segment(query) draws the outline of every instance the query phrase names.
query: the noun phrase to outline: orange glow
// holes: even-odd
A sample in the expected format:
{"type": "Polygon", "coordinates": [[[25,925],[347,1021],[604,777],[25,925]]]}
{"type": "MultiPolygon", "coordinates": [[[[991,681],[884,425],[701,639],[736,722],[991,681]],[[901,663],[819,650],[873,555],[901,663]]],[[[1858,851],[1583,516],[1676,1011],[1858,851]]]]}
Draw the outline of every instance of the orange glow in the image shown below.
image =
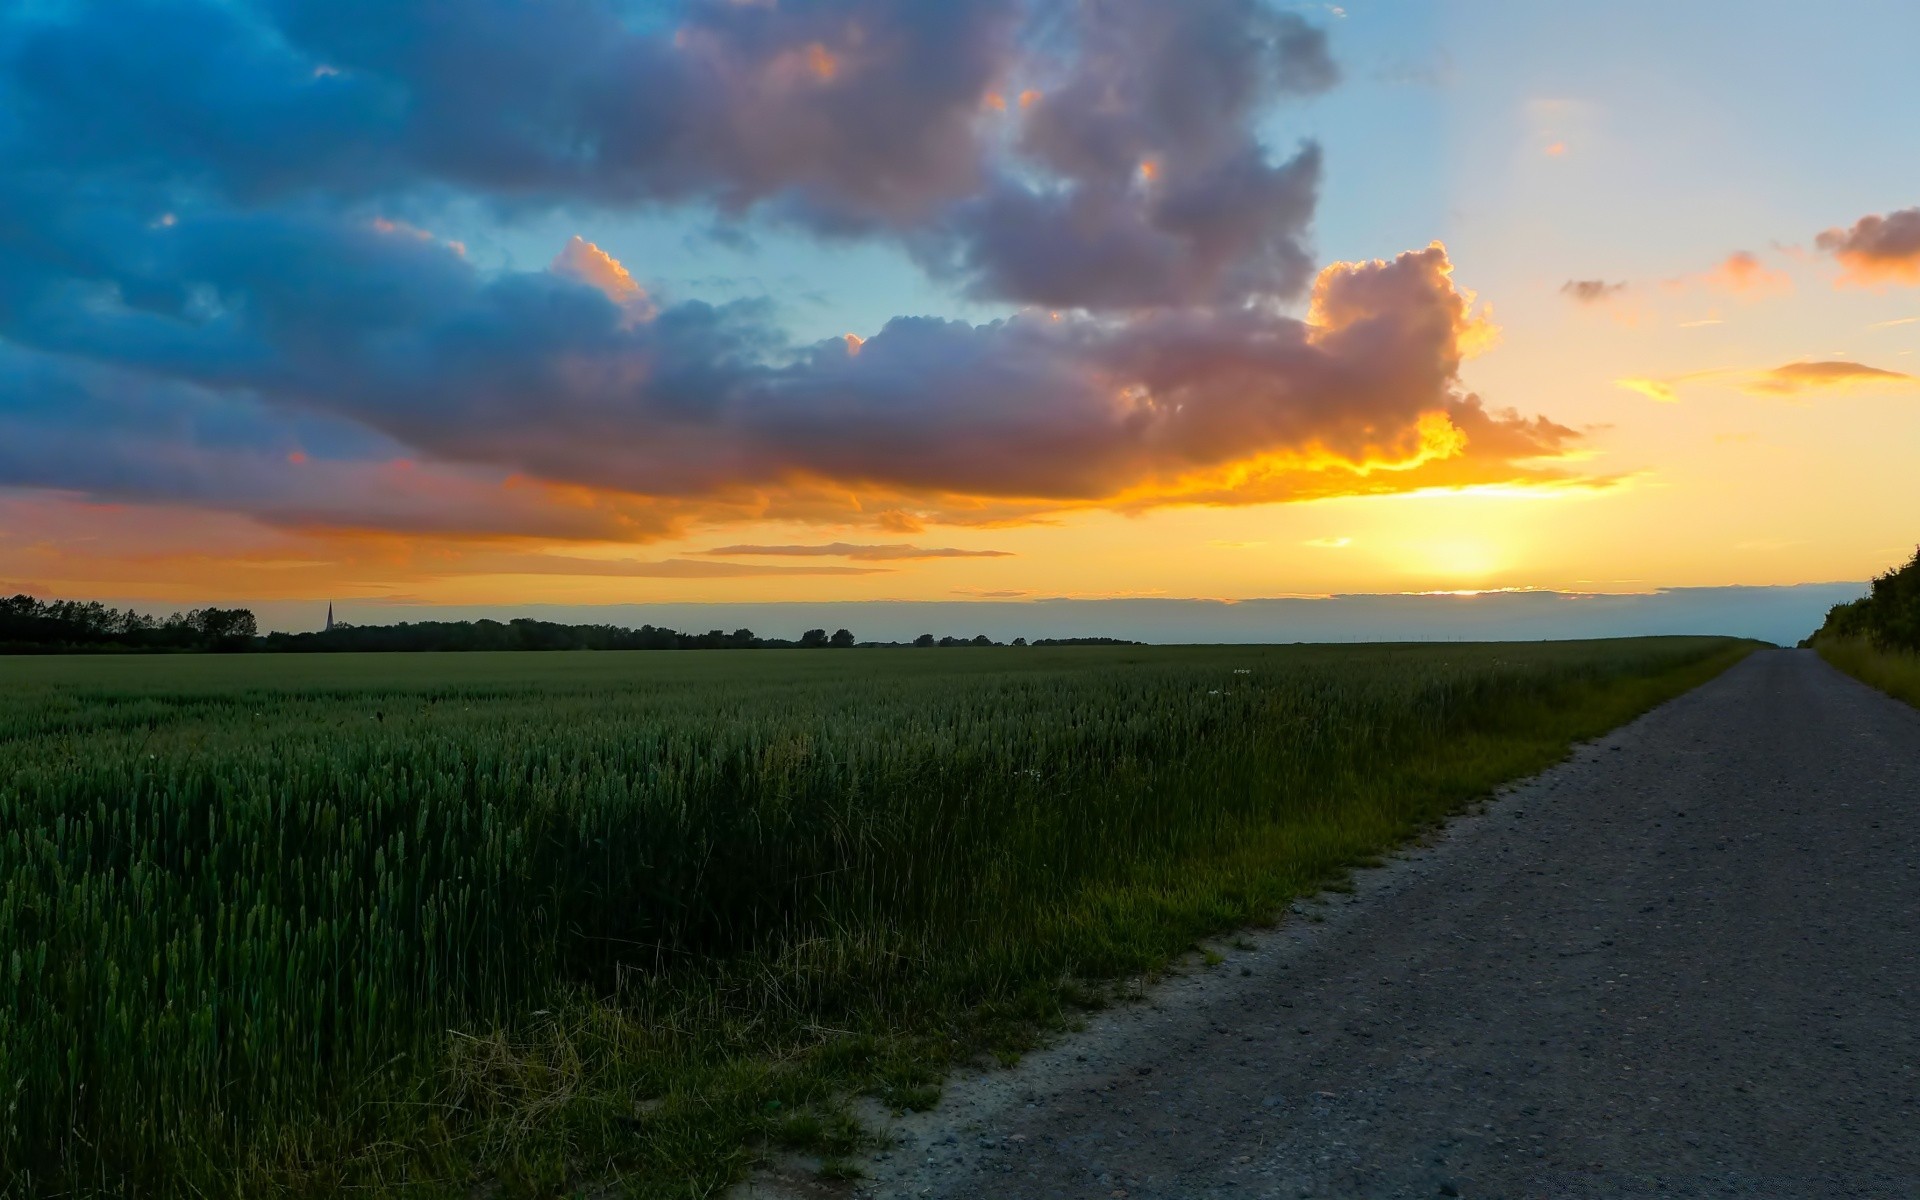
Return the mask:
{"type": "Polygon", "coordinates": [[[808,45],[806,49],[807,65],[817,79],[823,82],[831,82],[839,73],[839,64],[837,60],[822,43],[816,42],[808,45]]]}
{"type": "Polygon", "coordinates": [[[1874,257],[1851,251],[1841,251],[1835,255],[1843,268],[1843,273],[1836,281],[1836,287],[1854,287],[1876,289],[1889,285],[1920,285],[1920,253],[1907,258],[1874,257]]]}
{"type": "Polygon", "coordinates": [[[1547,156],[1554,157],[1560,157],[1566,155],[1568,148],[1565,142],[1554,142],[1545,147],[1544,152],[1547,156]]]}
{"type": "Polygon", "coordinates": [[[299,465],[308,462],[308,457],[302,450],[295,450],[286,455],[286,459],[290,464],[299,465]]]}
{"type": "Polygon", "coordinates": [[[1793,279],[1784,272],[1767,266],[1753,252],[1739,251],[1731,254],[1708,272],[1669,281],[1668,290],[1683,290],[1694,286],[1750,298],[1784,295],[1793,291],[1793,279]]]}
{"type": "Polygon", "coordinates": [[[1832,254],[1844,269],[1835,287],[1858,287],[1876,289],[1886,285],[1920,285],[1920,206],[1883,215],[1874,214],[1863,217],[1848,228],[1831,228],[1818,235],[1814,243],[1819,250],[1832,254]]]}
{"type": "Polygon", "coordinates": [[[988,92],[984,98],[985,107],[996,112],[1005,112],[1007,108],[1007,102],[1005,96],[998,92],[988,92]]]}
{"type": "Polygon", "coordinates": [[[1019,96],[1019,104],[1023,109],[1028,108],[1043,98],[1043,93],[1036,89],[1024,89],[1019,96]]]}
{"type": "Polygon", "coordinates": [[[844,339],[849,356],[858,356],[864,344],[865,339],[853,333],[846,333],[844,339]]]}
{"type": "Polygon", "coordinates": [[[1149,158],[1143,160],[1139,165],[1139,173],[1142,179],[1147,182],[1154,182],[1160,176],[1160,167],[1156,159],[1149,158]]]}
{"type": "Polygon", "coordinates": [[[404,222],[395,221],[384,218],[374,218],[370,223],[372,229],[383,235],[411,237],[416,240],[431,241],[433,236],[427,231],[404,222]]]}

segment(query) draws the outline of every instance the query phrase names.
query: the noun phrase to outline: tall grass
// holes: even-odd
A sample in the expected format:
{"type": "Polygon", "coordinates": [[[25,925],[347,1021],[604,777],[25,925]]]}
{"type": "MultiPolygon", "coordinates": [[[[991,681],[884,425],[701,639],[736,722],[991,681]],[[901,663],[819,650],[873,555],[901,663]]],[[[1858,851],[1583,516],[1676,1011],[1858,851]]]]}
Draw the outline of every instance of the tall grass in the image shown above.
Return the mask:
{"type": "Polygon", "coordinates": [[[1823,635],[1813,640],[1814,647],[1826,661],[1866,683],[1910,704],[1920,706],[1920,653],[1876,646],[1865,637],[1823,635]]]}
{"type": "Polygon", "coordinates": [[[853,1144],[832,1097],[850,1087],[917,1104],[953,1055],[1018,1041],[1072,999],[1078,980],[1156,969],[1197,937],[1258,918],[1469,799],[1724,667],[1749,647],[1718,638],[1520,645],[457,656],[0,661],[0,1194],[185,1196],[325,1193],[350,1186],[380,1193],[546,1195],[584,1180],[614,1181],[634,1195],[709,1195],[768,1137],[834,1150],[853,1144]]]}

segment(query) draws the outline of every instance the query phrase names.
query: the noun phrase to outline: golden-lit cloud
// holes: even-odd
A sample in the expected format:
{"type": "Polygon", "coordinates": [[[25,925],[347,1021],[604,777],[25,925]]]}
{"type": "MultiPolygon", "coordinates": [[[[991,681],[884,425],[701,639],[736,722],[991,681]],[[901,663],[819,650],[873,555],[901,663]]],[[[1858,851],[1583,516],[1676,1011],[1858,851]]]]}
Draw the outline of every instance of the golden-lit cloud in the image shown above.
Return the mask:
{"type": "Polygon", "coordinates": [[[1767,394],[1794,395],[1806,392],[1836,390],[1866,386],[1892,386],[1911,387],[1920,384],[1915,376],[1844,360],[1794,362],[1753,374],[1743,384],[1746,390],[1767,394]]]}
{"type": "Polygon", "coordinates": [[[1799,361],[1764,369],[1716,369],[1691,372],[1667,378],[1621,378],[1616,384],[1665,403],[1678,402],[1680,384],[1719,380],[1752,394],[1790,396],[1810,392],[1881,386],[1903,387],[1920,385],[1919,377],[1841,359],[1799,361]]]}
{"type": "Polygon", "coordinates": [[[999,558],[1012,556],[1009,552],[989,549],[925,548],[909,544],[856,544],[836,542],[827,544],[801,545],[729,545],[702,551],[702,555],[730,557],[754,556],[789,557],[842,557],[856,561],[890,561],[956,558],[999,558]]]}
{"type": "Polygon", "coordinates": [[[1820,250],[1833,256],[1844,269],[1837,283],[1842,286],[1877,287],[1887,285],[1920,285],[1920,206],[1881,215],[1864,216],[1847,229],[1830,229],[1818,235],[1815,244],[1820,250]]]}
{"type": "Polygon", "coordinates": [[[726,579],[769,576],[847,576],[883,573],[885,568],[830,565],[782,566],[720,562],[679,558],[658,560],[612,559],[548,553],[544,554],[476,555],[461,565],[461,574],[521,574],[660,579],[726,579]]]}
{"type": "MultiPolygon", "coordinates": [[[[1491,408],[1459,385],[1460,364],[1498,339],[1492,313],[1457,285],[1443,246],[1321,270],[1305,323],[1268,310],[1151,311],[1120,317],[1032,313],[981,326],[930,320],[896,321],[867,339],[837,339],[763,361],[770,334],[709,306],[670,310],[643,324],[627,319],[646,294],[612,256],[577,238],[557,257],[552,273],[613,307],[580,306],[572,323],[554,323],[547,300],[512,289],[433,299],[501,331],[482,345],[458,330],[442,376],[415,366],[448,352],[419,341],[403,378],[391,379],[387,357],[356,358],[349,338],[318,361],[302,403],[376,428],[420,466],[310,461],[292,479],[195,449],[191,475],[135,468],[131,442],[120,465],[70,432],[21,451],[20,471],[31,462],[92,463],[93,485],[129,495],[236,504],[277,523],[301,527],[493,530],[636,541],[678,536],[693,527],[778,519],[909,529],[922,524],[999,525],[1103,506],[1129,512],[1180,504],[1232,505],[1488,483],[1541,484],[1564,480],[1577,432],[1549,420],[1491,408]],[[478,317],[495,297],[542,306],[478,317]],[[224,491],[186,483],[225,478],[224,491]]],[[[155,395],[188,409],[240,403],[184,385],[155,395]]],[[[127,405],[126,381],[114,374],[86,383],[102,406],[127,405]]]]}
{"type": "Polygon", "coordinates": [[[548,267],[552,273],[598,290],[637,321],[651,319],[657,312],[648,294],[622,263],[596,245],[578,235],[573,235],[548,267]]]}
{"type": "Polygon", "coordinates": [[[1657,379],[1628,377],[1619,379],[1615,381],[1619,386],[1639,393],[1652,399],[1665,403],[1676,403],[1679,398],[1671,383],[1657,379]]]}

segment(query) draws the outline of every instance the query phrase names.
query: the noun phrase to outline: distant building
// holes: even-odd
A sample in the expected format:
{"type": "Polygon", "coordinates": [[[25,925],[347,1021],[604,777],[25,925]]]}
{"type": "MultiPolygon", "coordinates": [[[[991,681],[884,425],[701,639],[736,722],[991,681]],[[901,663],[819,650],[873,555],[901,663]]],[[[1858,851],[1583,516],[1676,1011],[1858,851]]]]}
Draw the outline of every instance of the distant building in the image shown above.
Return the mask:
{"type": "Polygon", "coordinates": [[[329,602],[325,627],[326,632],[331,632],[334,627],[333,605],[329,602]]]}

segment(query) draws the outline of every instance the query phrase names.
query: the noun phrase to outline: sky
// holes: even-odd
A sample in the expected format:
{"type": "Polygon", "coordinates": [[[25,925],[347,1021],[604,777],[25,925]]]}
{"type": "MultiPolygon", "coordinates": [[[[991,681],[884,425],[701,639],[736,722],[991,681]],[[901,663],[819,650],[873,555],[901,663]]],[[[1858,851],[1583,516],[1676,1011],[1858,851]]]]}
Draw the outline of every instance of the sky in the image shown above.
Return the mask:
{"type": "MultiPolygon", "coordinates": [[[[1859,582],[1908,557],[1920,535],[1920,227],[1918,9],[1907,3],[1598,4],[1096,0],[540,0],[21,0],[0,11],[0,591],[170,606],[253,603],[282,628],[312,627],[330,599],[363,620],[384,613],[903,602],[1232,601],[1524,591],[1773,604],[1786,585],[1859,582]]],[[[1598,607],[1562,606],[1548,631],[1590,633],[1598,607]]],[[[1366,629],[1412,628],[1391,604],[1366,629]]]]}

